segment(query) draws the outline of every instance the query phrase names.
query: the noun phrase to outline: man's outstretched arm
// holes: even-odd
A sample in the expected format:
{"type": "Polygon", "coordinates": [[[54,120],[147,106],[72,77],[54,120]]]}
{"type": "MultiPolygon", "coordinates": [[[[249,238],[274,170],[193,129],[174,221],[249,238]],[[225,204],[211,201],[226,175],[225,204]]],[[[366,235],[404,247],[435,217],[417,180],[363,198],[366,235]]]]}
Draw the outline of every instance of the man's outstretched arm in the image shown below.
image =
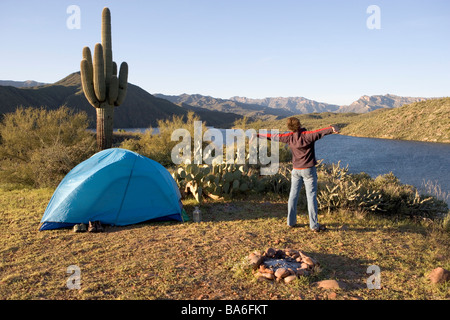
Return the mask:
{"type": "Polygon", "coordinates": [[[262,138],[266,138],[269,140],[274,140],[279,141],[283,143],[288,143],[289,139],[294,133],[295,132],[288,132],[290,133],[286,133],[278,134],[280,133],[274,134],[269,133],[265,134],[261,134],[261,133],[256,134],[257,137],[262,138]]]}
{"type": "Polygon", "coordinates": [[[326,135],[335,133],[339,133],[339,128],[331,125],[331,126],[324,128],[312,131],[304,131],[300,133],[303,135],[308,142],[313,142],[318,140],[322,138],[322,137],[326,135]]]}

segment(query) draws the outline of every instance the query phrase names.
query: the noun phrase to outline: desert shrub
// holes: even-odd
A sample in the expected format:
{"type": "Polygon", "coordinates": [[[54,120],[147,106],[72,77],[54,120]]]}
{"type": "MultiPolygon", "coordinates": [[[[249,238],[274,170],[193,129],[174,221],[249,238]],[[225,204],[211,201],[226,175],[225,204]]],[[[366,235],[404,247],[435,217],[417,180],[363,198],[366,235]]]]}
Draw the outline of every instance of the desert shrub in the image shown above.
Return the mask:
{"type": "MultiPolygon", "coordinates": [[[[151,127],[144,132],[138,139],[128,139],[120,144],[120,148],[127,149],[136,152],[160,163],[164,166],[169,167],[174,165],[171,156],[172,149],[179,143],[181,142],[181,137],[179,141],[171,141],[172,133],[177,129],[185,129],[189,131],[191,139],[191,162],[193,162],[194,147],[194,122],[201,119],[192,112],[189,112],[186,117],[180,116],[174,116],[170,119],[162,120],[158,120],[157,129],[151,127]]],[[[204,123],[202,125],[202,134],[206,129],[204,123]]]]}
{"type": "Polygon", "coordinates": [[[364,182],[368,180],[367,176],[360,174],[356,176],[351,175],[348,171],[348,167],[341,167],[340,163],[328,165],[321,164],[319,167],[318,199],[319,209],[325,209],[329,212],[342,208],[350,208],[354,209],[359,208],[365,208],[373,211],[377,209],[378,205],[377,200],[379,200],[379,194],[368,191],[364,182]]]}
{"type": "MultiPolygon", "coordinates": [[[[249,129],[253,129],[257,132],[262,129],[271,130],[271,128],[264,127],[262,121],[251,122],[247,117],[243,117],[243,118],[235,121],[233,127],[233,128],[237,129],[241,129],[245,131],[249,129]]],[[[281,163],[290,163],[292,160],[292,154],[290,148],[286,144],[279,142],[279,157],[278,161],[281,163]]],[[[272,144],[269,139],[267,146],[268,150],[268,156],[270,156],[272,148],[272,144]]],[[[249,146],[250,145],[246,144],[246,155],[249,151],[249,146]]],[[[257,151],[257,155],[259,158],[259,148],[257,151]]]]}
{"type": "Polygon", "coordinates": [[[398,178],[391,172],[387,174],[378,176],[374,179],[364,173],[354,174],[350,174],[347,167],[343,168],[339,164],[320,165],[319,170],[319,181],[318,200],[320,209],[324,209],[330,212],[340,209],[357,209],[376,213],[380,214],[406,216],[414,217],[419,216],[433,218],[438,217],[449,210],[445,201],[440,200],[433,196],[420,194],[416,188],[410,185],[402,184],[398,178]]]}
{"type": "MultiPolygon", "coordinates": [[[[185,129],[189,132],[191,139],[191,154],[190,161],[194,164],[194,152],[198,150],[198,146],[194,146],[194,122],[201,119],[192,112],[185,116],[174,116],[170,119],[162,120],[158,121],[156,128],[151,127],[138,137],[133,137],[125,140],[119,144],[119,147],[133,151],[148,157],[160,163],[166,167],[170,167],[174,166],[171,155],[173,148],[182,140],[172,141],[172,133],[177,129],[185,129]]],[[[286,162],[290,162],[292,158],[289,148],[285,148],[285,145],[281,143],[279,146],[279,160],[281,163],[286,162]]],[[[241,129],[245,132],[249,128],[247,124],[248,120],[244,117],[243,119],[235,122],[234,129],[241,129]]],[[[206,147],[210,145],[211,141],[203,141],[202,146],[202,159],[205,163],[205,157],[210,156],[215,157],[215,154],[208,155],[206,147]]],[[[249,151],[249,137],[245,138],[245,153],[248,163],[249,151]]],[[[222,159],[223,163],[227,162],[227,145],[224,143],[222,151],[224,155],[222,159]]],[[[234,159],[238,159],[238,151],[235,144],[233,147],[234,159]]],[[[268,156],[270,156],[272,147],[269,140],[267,147],[268,147],[268,156]]],[[[202,137],[207,129],[205,124],[202,122],[202,137]]],[[[223,136],[223,142],[225,142],[226,136],[223,136]]],[[[258,152],[255,157],[259,157],[258,152]]]]}
{"type": "Polygon", "coordinates": [[[421,190],[423,194],[427,194],[435,196],[436,198],[444,201],[448,203],[450,203],[450,194],[447,192],[443,191],[441,187],[438,183],[437,181],[426,180],[424,179],[422,183],[421,190]]]}
{"type": "Polygon", "coordinates": [[[450,213],[449,213],[443,217],[442,222],[442,226],[443,230],[448,231],[446,232],[450,232],[450,213]]]}
{"type": "Polygon", "coordinates": [[[75,114],[66,107],[62,107],[56,110],[51,110],[28,108],[19,108],[13,113],[5,114],[0,124],[0,183],[5,184],[22,185],[36,187],[53,187],[59,184],[63,177],[75,166],[95,153],[95,140],[93,134],[88,131],[88,119],[86,113],[79,113],[75,114]]]}

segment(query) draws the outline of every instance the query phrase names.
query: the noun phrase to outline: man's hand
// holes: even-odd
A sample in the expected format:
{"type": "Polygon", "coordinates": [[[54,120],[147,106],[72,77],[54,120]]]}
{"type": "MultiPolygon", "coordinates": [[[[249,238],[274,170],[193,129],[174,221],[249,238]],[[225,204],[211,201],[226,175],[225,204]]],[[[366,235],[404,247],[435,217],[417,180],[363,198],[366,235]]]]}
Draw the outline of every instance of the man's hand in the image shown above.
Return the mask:
{"type": "Polygon", "coordinates": [[[338,134],[340,133],[340,131],[339,127],[338,127],[334,125],[331,126],[333,130],[333,133],[338,134]]]}

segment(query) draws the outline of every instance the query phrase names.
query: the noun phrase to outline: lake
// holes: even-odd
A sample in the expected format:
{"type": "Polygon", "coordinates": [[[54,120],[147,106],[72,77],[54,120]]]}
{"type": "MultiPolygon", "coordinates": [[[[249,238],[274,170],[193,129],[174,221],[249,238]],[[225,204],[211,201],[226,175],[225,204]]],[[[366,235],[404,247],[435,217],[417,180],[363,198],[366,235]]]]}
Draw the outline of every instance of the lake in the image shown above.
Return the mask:
{"type": "MultiPolygon", "coordinates": [[[[402,183],[413,185],[421,190],[425,182],[429,181],[440,186],[442,193],[450,195],[450,144],[409,141],[368,138],[364,138],[341,135],[329,135],[316,142],[316,159],[323,159],[325,163],[336,163],[340,161],[342,166],[348,165],[349,171],[353,173],[365,172],[374,178],[380,175],[392,172],[402,183]]],[[[124,129],[128,131],[142,132],[146,129],[124,129]]],[[[447,202],[450,202],[450,197],[447,197],[447,202]]]]}
{"type": "Polygon", "coordinates": [[[365,172],[373,177],[391,172],[403,183],[413,185],[420,189],[423,187],[424,180],[439,184],[443,193],[450,194],[450,144],[395,140],[368,138],[363,138],[340,135],[329,135],[316,142],[316,157],[323,160],[327,163],[336,163],[340,160],[343,165],[349,165],[349,171],[354,173],[365,172]]]}

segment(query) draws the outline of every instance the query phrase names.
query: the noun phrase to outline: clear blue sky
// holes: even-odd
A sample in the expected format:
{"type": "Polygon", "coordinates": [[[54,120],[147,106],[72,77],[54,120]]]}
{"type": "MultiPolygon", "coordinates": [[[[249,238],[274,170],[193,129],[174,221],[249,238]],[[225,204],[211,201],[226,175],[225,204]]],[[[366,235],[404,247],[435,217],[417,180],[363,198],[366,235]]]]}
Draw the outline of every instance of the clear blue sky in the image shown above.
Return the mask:
{"type": "Polygon", "coordinates": [[[98,0],[44,1],[0,0],[0,80],[33,80],[52,83],[79,69],[82,48],[101,41],[100,28],[102,7],[111,8],[113,33],[113,55],[116,62],[127,61],[130,67],[129,82],[140,86],[151,93],[178,94],[195,93],[223,98],[239,95],[254,98],[289,96],[300,96],[328,103],[349,104],[361,96],[390,93],[407,96],[450,96],[450,1],[446,0],[369,0],[288,0],[186,0],[106,1],[98,0]],[[377,5],[381,11],[381,29],[370,30],[365,23],[371,15],[365,12],[370,5],[377,5]],[[66,12],[68,5],[79,5],[81,29],[68,30],[66,22],[70,15],[66,12]]]}

